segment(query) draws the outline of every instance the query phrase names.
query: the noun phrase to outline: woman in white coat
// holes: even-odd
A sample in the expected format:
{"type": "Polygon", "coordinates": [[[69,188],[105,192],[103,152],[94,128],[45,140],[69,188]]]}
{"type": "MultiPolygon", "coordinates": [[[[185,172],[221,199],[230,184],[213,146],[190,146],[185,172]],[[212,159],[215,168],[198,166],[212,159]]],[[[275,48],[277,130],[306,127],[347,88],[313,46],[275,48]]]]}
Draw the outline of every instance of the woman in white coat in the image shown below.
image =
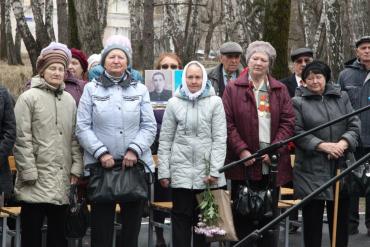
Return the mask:
{"type": "MultiPolygon", "coordinates": [[[[207,80],[207,75],[203,65],[193,60],[184,67],[181,87],[176,91],[175,96],[169,100],[163,119],[160,137],[160,143],[158,152],[159,158],[159,179],[162,187],[172,187],[172,193],[173,205],[172,214],[173,242],[180,247],[191,247],[191,227],[196,224],[199,211],[197,207],[196,195],[204,190],[207,183],[216,188],[225,186],[225,176],[217,171],[223,166],[226,153],[226,123],[224,110],[221,98],[216,95],[210,81],[207,80]],[[210,168],[209,175],[205,171],[209,163],[210,168]]],[[[193,238],[193,247],[205,246],[205,237],[195,234],[193,238]]]]}

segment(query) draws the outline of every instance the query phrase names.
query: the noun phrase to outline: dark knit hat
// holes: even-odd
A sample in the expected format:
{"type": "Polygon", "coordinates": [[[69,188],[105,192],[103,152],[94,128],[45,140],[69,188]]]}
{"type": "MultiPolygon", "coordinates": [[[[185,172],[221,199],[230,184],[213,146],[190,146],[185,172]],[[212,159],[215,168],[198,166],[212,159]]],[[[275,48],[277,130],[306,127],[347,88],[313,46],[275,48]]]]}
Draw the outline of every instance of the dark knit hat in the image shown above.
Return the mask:
{"type": "Polygon", "coordinates": [[[324,75],[327,83],[330,80],[331,76],[331,70],[329,66],[323,62],[321,61],[316,60],[306,65],[302,73],[302,80],[303,78],[304,82],[310,73],[311,72],[315,74],[320,74],[324,75]]]}
{"type": "Polygon", "coordinates": [[[86,72],[88,67],[87,57],[85,53],[82,51],[75,48],[71,48],[72,58],[74,58],[78,60],[80,62],[81,66],[82,67],[84,72],[86,72]]]}

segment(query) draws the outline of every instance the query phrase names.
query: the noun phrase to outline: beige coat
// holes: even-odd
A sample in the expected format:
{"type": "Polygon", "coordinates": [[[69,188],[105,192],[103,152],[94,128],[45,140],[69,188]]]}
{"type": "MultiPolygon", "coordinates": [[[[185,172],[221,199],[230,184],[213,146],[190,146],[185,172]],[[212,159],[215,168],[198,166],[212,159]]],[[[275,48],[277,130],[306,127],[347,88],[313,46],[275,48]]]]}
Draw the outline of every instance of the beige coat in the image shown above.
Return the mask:
{"type": "Polygon", "coordinates": [[[16,196],[18,200],[30,203],[49,203],[57,205],[67,204],[71,173],[79,177],[82,173],[82,158],[78,143],[74,135],[76,115],[76,104],[72,96],[68,92],[58,90],[47,84],[45,80],[37,76],[32,79],[31,84],[31,89],[25,92],[19,97],[15,107],[15,113],[17,125],[17,136],[15,145],[14,154],[16,160],[17,174],[15,189],[16,196]],[[37,181],[32,185],[28,182],[37,181]]]}

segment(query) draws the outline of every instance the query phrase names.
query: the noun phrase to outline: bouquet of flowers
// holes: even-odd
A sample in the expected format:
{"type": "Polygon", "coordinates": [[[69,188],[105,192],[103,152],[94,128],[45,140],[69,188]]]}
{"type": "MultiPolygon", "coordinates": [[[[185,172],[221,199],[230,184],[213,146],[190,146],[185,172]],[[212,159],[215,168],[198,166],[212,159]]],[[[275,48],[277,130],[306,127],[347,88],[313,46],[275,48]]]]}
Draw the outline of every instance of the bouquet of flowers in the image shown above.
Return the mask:
{"type": "MultiPolygon", "coordinates": [[[[199,221],[195,229],[195,233],[204,235],[207,237],[212,237],[223,236],[227,233],[222,229],[218,225],[219,219],[220,217],[218,209],[218,205],[216,204],[214,196],[211,191],[209,184],[207,182],[205,191],[201,193],[200,198],[201,196],[201,201],[199,205],[200,211],[199,217],[199,221]]],[[[210,173],[210,165],[208,160],[206,163],[207,165],[206,174],[209,175],[210,173]]]]}

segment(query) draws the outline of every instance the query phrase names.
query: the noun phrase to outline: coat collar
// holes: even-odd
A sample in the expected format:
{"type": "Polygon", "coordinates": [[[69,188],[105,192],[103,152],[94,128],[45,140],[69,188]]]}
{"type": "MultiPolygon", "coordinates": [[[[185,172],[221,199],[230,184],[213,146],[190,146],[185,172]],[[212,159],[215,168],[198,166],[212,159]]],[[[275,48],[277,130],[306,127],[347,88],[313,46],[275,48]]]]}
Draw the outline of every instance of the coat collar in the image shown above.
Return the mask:
{"type": "MultiPolygon", "coordinates": [[[[241,73],[239,77],[234,82],[236,86],[238,86],[250,88],[252,89],[253,88],[251,84],[249,82],[249,77],[248,68],[245,68],[241,73]]],[[[273,90],[277,89],[281,89],[283,87],[282,83],[281,83],[274,78],[270,75],[268,75],[269,87],[270,88],[273,90]]]]}

